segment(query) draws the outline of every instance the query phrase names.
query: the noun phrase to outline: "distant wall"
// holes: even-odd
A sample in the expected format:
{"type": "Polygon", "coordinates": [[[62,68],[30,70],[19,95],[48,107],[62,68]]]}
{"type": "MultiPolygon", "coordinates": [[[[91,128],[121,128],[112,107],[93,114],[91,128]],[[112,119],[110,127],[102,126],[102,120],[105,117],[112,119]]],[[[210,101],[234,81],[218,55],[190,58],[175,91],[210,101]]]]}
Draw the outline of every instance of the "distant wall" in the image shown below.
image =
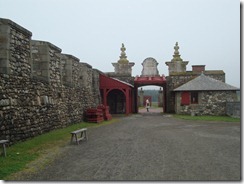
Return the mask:
{"type": "Polygon", "coordinates": [[[31,40],[32,33],[29,31],[8,19],[0,19],[0,111],[0,139],[8,139],[12,144],[58,128],[66,127],[66,126],[83,121],[83,113],[86,108],[95,107],[101,103],[101,99],[99,89],[99,71],[92,68],[89,64],[80,62],[79,59],[71,55],[61,53],[61,49],[51,43],[43,41],[31,40]]]}
{"type": "Polygon", "coordinates": [[[227,102],[226,105],[226,114],[229,116],[239,118],[241,117],[241,103],[239,102],[227,102]]]}

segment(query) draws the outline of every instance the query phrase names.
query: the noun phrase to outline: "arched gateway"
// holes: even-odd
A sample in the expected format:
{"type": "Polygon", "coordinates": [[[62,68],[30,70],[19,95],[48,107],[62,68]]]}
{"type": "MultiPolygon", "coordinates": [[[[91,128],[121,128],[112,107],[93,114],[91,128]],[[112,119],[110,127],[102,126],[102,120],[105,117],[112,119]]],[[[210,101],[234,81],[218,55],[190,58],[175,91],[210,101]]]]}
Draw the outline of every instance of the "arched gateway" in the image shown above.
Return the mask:
{"type": "Polygon", "coordinates": [[[137,103],[138,97],[137,99],[138,93],[138,88],[142,86],[153,85],[163,87],[164,91],[163,89],[164,94],[163,97],[164,98],[163,103],[163,108],[165,112],[166,110],[166,79],[164,75],[160,76],[157,67],[158,63],[157,62],[154,58],[150,57],[144,60],[142,64],[143,68],[142,72],[140,77],[138,76],[135,77],[134,84],[134,91],[135,97],[134,95],[135,103],[135,111],[137,114],[138,110],[138,101],[137,103]]]}
{"type": "Polygon", "coordinates": [[[110,113],[114,114],[123,113],[127,114],[132,113],[138,113],[138,88],[142,86],[150,85],[154,85],[158,86],[163,87],[164,91],[163,100],[163,108],[166,112],[166,80],[164,76],[160,76],[157,67],[158,63],[154,58],[150,57],[145,59],[142,64],[143,68],[142,72],[140,76],[132,77],[132,68],[134,65],[134,63],[128,61],[125,51],[126,49],[122,43],[120,59],[115,63],[111,63],[114,67],[114,72],[110,72],[105,74],[100,74],[100,88],[102,99],[103,104],[110,107],[110,113]]]}

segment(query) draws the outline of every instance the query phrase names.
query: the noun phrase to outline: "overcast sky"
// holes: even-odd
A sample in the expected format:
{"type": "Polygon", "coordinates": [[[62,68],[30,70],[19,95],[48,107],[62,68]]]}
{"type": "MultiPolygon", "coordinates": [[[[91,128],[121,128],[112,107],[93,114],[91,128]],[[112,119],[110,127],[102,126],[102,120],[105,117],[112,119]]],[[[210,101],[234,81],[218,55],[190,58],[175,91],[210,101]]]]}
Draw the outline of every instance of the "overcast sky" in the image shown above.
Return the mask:
{"type": "Polygon", "coordinates": [[[111,63],[118,61],[120,54],[121,43],[125,44],[128,61],[136,63],[132,70],[134,76],[141,74],[143,60],[149,57],[155,58],[159,64],[158,68],[160,75],[168,75],[168,69],[164,62],[171,60],[173,55],[175,42],[178,42],[180,47],[179,51],[183,60],[188,61],[187,70],[192,70],[192,65],[206,65],[206,70],[223,70],[226,74],[226,83],[240,88],[240,1],[236,0],[0,0],[0,17],[10,19],[33,33],[32,39],[37,40],[48,41],[62,49],[62,53],[74,55],[79,58],[81,62],[86,62],[96,68],[104,72],[113,72],[114,69],[111,63]]]}

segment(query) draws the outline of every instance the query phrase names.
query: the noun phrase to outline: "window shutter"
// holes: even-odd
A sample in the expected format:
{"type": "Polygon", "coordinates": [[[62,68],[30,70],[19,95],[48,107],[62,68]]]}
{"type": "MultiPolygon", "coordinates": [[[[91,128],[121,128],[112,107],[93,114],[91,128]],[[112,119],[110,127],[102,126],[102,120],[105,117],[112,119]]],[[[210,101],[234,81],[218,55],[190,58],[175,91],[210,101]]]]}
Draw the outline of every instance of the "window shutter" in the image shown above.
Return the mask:
{"type": "Polygon", "coordinates": [[[190,103],[190,93],[188,92],[182,92],[181,95],[181,105],[189,105],[190,103]]]}

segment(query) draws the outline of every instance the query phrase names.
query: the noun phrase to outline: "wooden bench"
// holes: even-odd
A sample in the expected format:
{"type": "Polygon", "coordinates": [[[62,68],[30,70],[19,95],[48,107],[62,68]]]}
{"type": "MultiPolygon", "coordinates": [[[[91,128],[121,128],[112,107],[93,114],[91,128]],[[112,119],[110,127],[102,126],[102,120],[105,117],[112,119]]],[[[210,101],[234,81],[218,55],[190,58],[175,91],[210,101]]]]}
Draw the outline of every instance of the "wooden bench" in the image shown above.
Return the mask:
{"type": "Polygon", "coordinates": [[[6,143],[7,145],[9,141],[7,140],[0,140],[0,144],[2,145],[3,150],[3,154],[6,158],[6,143]]]}
{"type": "Polygon", "coordinates": [[[87,132],[87,128],[84,128],[71,132],[71,143],[73,142],[77,142],[75,143],[79,144],[79,141],[86,139],[84,140],[88,140],[87,132]]]}

